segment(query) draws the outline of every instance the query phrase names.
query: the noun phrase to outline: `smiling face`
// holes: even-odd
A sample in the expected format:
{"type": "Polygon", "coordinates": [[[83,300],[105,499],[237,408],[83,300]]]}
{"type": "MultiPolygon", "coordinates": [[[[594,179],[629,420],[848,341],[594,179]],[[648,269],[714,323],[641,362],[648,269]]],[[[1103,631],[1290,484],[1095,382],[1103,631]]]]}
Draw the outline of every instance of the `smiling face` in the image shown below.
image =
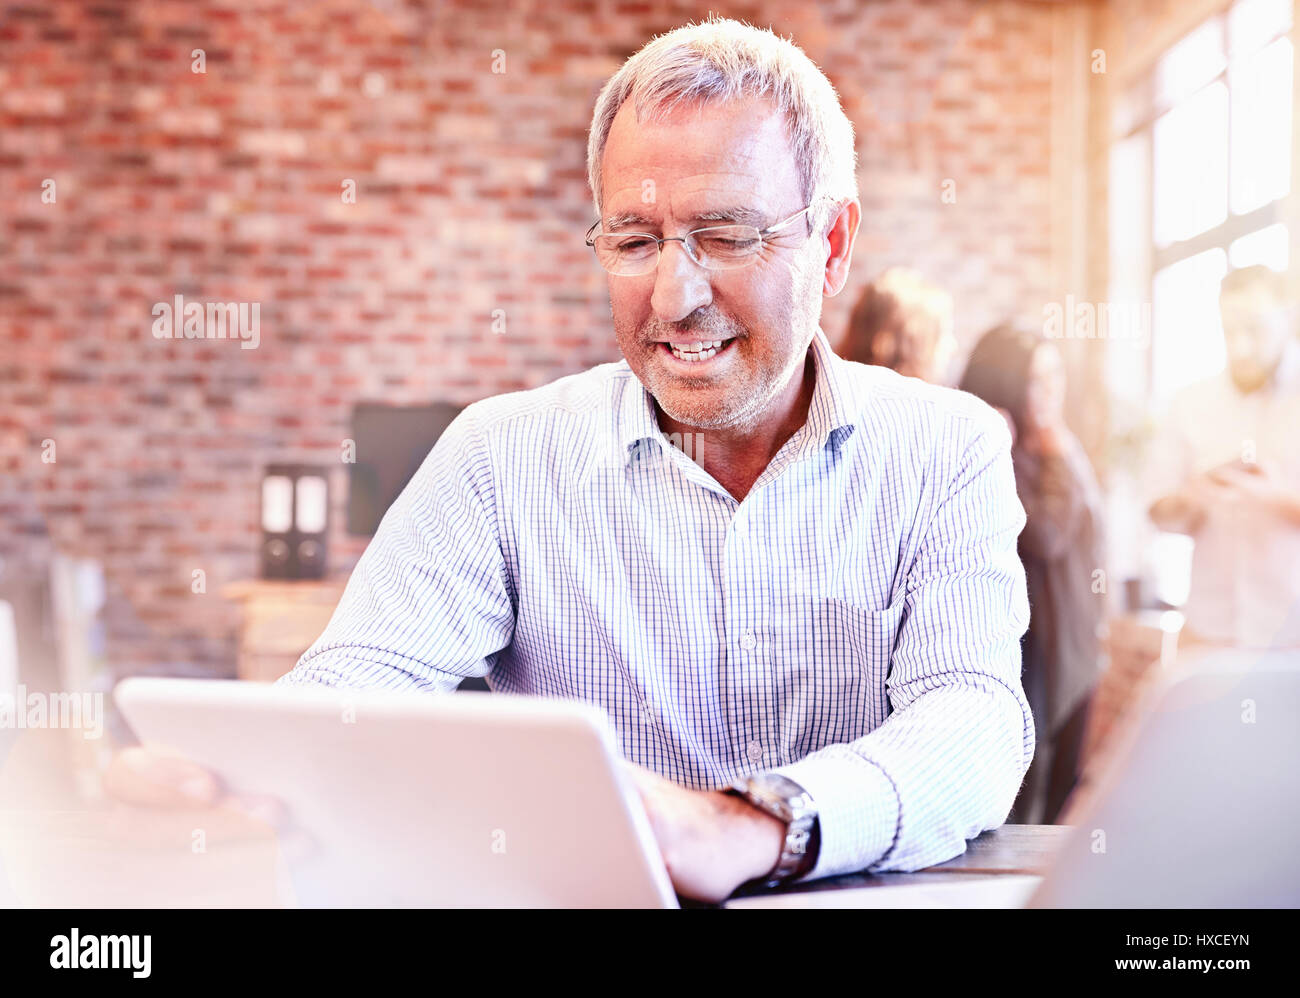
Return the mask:
{"type": "MultiPolygon", "coordinates": [[[[618,344],[630,367],[671,419],[689,426],[708,429],[742,429],[781,413],[798,393],[807,350],[819,322],[826,258],[826,240],[809,234],[803,215],[766,242],[754,261],[741,269],[705,270],[691,259],[681,242],[664,242],[656,271],[640,277],[609,276],[611,307],[618,344]],[[709,344],[723,343],[710,354],[709,344]]],[[[638,123],[631,102],[623,104],[612,124],[602,161],[603,219],[624,218],[613,231],[643,231],[659,237],[679,237],[694,229],[734,221],[766,227],[806,207],[784,120],[768,102],[751,98],[724,103],[696,104],[678,108],[663,121],[638,123]],[[654,191],[651,204],[642,199],[647,190],[654,191]]]]}

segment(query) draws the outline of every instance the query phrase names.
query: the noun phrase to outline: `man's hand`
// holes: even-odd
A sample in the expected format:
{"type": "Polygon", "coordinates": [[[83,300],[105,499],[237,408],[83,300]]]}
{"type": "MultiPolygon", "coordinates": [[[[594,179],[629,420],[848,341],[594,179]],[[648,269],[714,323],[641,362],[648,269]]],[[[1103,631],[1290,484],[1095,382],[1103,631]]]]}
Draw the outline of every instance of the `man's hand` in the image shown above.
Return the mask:
{"type": "Polygon", "coordinates": [[[103,788],[111,804],[106,830],[113,840],[129,845],[144,889],[177,904],[199,903],[219,890],[238,900],[233,903],[259,906],[296,903],[290,885],[280,880],[282,864],[315,851],[315,841],[294,823],[283,802],[270,796],[229,792],[216,775],[188,759],[142,746],[124,748],[114,755],[103,776],[103,788]],[[217,885],[213,873],[220,863],[228,868],[217,885]],[[171,882],[147,887],[149,881],[161,877],[164,871],[171,882]],[[194,837],[202,830],[202,848],[194,852],[194,837]]]}
{"type": "Polygon", "coordinates": [[[1247,463],[1225,465],[1208,473],[1210,478],[1237,501],[1254,505],[1282,516],[1296,523],[1300,523],[1300,495],[1285,486],[1270,464],[1247,463]]]}
{"type": "Polygon", "coordinates": [[[66,770],[40,742],[46,731],[27,731],[0,771],[0,863],[10,871],[9,883],[0,884],[0,901],[43,907],[150,908],[184,906],[219,907],[265,907],[297,903],[296,885],[289,877],[288,862],[314,848],[309,837],[286,822],[287,808],[270,798],[228,794],[215,775],[187,760],[139,747],[118,751],[102,775],[105,799],[57,789],[66,770]]]}
{"type": "Polygon", "coordinates": [[[1210,507],[1239,500],[1240,494],[1231,476],[1236,465],[1225,465],[1190,477],[1179,491],[1155,501],[1148,511],[1149,518],[1161,530],[1195,536],[1205,524],[1210,507]]]}
{"type": "Polygon", "coordinates": [[[154,752],[139,745],[120,750],[112,759],[103,779],[104,789],[109,796],[123,803],[152,807],[200,807],[214,805],[221,795],[216,778],[207,770],[187,760],[154,752]]]}
{"type": "Polygon", "coordinates": [[[104,791],[115,801],[138,808],[171,810],[194,809],[229,809],[276,828],[283,829],[289,825],[287,812],[282,803],[275,798],[258,795],[226,793],[215,776],[199,765],[181,757],[163,753],[141,746],[133,746],[121,750],[112,758],[103,778],[104,791]]]}
{"type": "Polygon", "coordinates": [[[675,890],[685,896],[703,901],[720,902],[748,880],[765,875],[777,865],[784,842],[785,828],[783,822],[737,797],[720,791],[698,791],[681,787],[642,767],[626,762],[634,778],[675,890]]]}

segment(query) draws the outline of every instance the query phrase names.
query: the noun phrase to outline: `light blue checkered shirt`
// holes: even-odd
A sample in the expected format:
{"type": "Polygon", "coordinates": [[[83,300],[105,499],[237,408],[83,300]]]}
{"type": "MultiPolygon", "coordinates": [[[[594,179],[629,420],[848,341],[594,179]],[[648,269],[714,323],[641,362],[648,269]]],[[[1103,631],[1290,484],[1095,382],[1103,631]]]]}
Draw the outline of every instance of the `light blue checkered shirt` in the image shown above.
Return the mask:
{"type": "Polygon", "coordinates": [[[819,808],[822,842],[812,878],[859,870],[915,870],[959,855],[968,839],[1004,823],[1035,749],[1034,728],[1020,680],[1020,640],[1029,616],[1024,572],[1015,547],[1025,516],[1016,494],[1007,428],[996,412],[972,396],[836,357],[820,329],[812,342],[817,379],[806,424],[790,438],[739,504],[692,457],[709,437],[672,441],[658,429],[651,398],[625,362],[605,364],[539,388],[485,399],[468,407],[447,429],[385,518],[357,566],[328,628],[281,682],[450,691],[465,677],[482,676],[496,691],[580,699],[607,709],[627,757],[688,788],[718,788],[751,771],[776,770],[805,787],[819,808]]]}

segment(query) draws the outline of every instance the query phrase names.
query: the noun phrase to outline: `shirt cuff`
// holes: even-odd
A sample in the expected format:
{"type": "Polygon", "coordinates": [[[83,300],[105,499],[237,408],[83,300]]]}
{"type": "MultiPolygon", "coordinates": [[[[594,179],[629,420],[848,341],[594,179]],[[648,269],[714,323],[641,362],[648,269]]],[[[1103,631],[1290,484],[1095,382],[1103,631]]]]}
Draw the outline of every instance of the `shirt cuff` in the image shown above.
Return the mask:
{"type": "Polygon", "coordinates": [[[811,796],[817,809],[821,840],[816,865],[799,881],[804,881],[864,870],[882,860],[892,849],[897,837],[900,804],[893,782],[880,766],[844,745],[828,747],[797,762],[771,770],[796,782],[811,796]]]}

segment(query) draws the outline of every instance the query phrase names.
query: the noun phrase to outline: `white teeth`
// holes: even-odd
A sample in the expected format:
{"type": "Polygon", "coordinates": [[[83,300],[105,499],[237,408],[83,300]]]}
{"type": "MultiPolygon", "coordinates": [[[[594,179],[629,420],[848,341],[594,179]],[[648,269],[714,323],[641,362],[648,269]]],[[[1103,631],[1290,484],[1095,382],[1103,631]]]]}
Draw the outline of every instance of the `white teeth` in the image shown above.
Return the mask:
{"type": "Polygon", "coordinates": [[[690,343],[670,343],[671,348],[684,352],[698,352],[704,349],[715,349],[720,348],[725,341],[719,340],[717,341],[697,341],[690,343]]]}
{"type": "Polygon", "coordinates": [[[690,362],[694,362],[706,360],[715,355],[719,351],[715,348],[711,347],[695,351],[685,351],[674,348],[672,350],[674,356],[682,360],[690,362]]]}
{"type": "Polygon", "coordinates": [[[687,343],[668,343],[670,349],[674,356],[681,360],[689,362],[695,362],[707,360],[720,351],[724,344],[729,344],[731,339],[723,340],[687,343]]]}

